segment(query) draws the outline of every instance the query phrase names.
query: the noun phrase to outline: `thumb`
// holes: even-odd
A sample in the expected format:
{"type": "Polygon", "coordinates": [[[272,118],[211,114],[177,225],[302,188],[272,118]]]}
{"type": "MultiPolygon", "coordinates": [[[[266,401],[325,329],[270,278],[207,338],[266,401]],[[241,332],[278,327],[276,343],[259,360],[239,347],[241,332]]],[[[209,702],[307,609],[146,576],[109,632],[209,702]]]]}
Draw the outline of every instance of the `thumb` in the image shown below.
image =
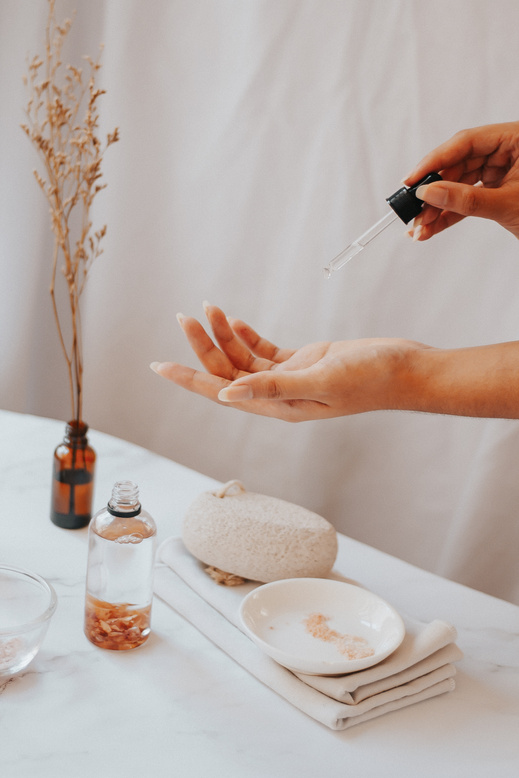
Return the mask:
{"type": "Polygon", "coordinates": [[[499,220],[503,213],[503,206],[501,194],[498,189],[490,189],[482,186],[443,181],[421,186],[416,191],[416,196],[421,200],[430,205],[465,216],[475,216],[492,219],[499,220]]]}
{"type": "Polygon", "coordinates": [[[223,402],[235,403],[255,399],[283,400],[296,399],[308,399],[303,392],[304,381],[301,379],[299,371],[287,371],[271,372],[265,371],[241,378],[222,389],[218,395],[218,399],[223,402]]]}

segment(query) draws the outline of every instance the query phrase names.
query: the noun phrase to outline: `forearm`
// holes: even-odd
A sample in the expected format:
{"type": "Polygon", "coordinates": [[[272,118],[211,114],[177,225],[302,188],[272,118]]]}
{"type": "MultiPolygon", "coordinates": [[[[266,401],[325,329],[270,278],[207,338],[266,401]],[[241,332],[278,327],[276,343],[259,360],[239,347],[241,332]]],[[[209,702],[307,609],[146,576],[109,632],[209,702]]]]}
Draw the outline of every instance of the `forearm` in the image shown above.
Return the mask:
{"type": "Polygon", "coordinates": [[[441,349],[422,347],[410,349],[396,379],[396,404],[400,409],[453,415],[477,417],[519,418],[519,341],[491,345],[457,349],[441,349]]]}

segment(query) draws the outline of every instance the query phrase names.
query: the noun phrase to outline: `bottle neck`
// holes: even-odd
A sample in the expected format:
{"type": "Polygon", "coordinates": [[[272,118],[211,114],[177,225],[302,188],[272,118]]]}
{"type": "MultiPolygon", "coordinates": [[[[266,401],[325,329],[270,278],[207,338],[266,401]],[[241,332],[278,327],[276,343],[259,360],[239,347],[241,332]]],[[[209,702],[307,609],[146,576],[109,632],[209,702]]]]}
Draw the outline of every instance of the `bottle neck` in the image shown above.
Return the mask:
{"type": "Polygon", "coordinates": [[[108,512],[114,516],[129,517],[133,517],[137,515],[141,512],[141,505],[139,501],[139,492],[138,487],[133,481],[120,481],[114,485],[111,498],[108,503],[107,508],[108,512]]]}
{"type": "Polygon", "coordinates": [[[88,425],[81,421],[71,421],[67,423],[65,435],[65,441],[68,445],[79,446],[87,445],[88,441],[86,434],[88,430],[88,425]]]}

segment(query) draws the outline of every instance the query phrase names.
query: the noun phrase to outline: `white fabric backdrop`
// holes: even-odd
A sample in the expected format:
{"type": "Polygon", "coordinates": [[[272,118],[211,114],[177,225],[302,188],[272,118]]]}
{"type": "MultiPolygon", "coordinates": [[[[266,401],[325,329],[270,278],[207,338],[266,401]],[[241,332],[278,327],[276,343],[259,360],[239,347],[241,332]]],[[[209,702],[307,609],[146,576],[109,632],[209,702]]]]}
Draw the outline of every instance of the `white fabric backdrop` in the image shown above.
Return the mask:
{"type": "MultiPolygon", "coordinates": [[[[101,104],[103,133],[119,125],[122,141],[107,152],[104,169],[108,188],[98,199],[95,223],[109,222],[104,254],[93,267],[84,303],[86,367],[84,417],[92,427],[136,442],[222,480],[240,477],[248,488],[294,501],[322,514],[343,532],[428,569],[519,603],[519,428],[516,421],[466,419],[387,412],[295,426],[212,405],[159,379],[148,367],[151,361],[172,359],[196,364],[175,320],[175,313],[201,315],[204,298],[245,320],[280,346],[297,346],[313,340],[398,335],[445,347],[518,339],[519,247],[515,239],[490,222],[468,220],[427,244],[413,245],[398,223],[329,281],[322,274],[323,265],[386,211],[385,199],[423,154],[461,128],[519,118],[519,4],[514,0],[78,0],[59,0],[59,17],[78,11],[70,39],[69,62],[105,43],[101,83],[108,91],[101,104]]],[[[0,407],[68,419],[69,411],[66,378],[47,293],[52,245],[46,204],[31,175],[37,156],[20,129],[26,97],[22,83],[26,54],[40,52],[47,7],[43,0],[0,0],[0,144],[1,359],[0,407]]]]}

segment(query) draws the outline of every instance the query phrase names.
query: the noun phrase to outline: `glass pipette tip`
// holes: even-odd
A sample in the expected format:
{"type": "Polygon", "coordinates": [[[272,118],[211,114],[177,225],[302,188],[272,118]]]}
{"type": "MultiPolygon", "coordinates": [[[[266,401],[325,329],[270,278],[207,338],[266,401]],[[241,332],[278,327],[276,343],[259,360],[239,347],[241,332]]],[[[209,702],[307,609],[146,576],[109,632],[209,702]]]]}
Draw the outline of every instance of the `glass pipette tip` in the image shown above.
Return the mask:
{"type": "Polygon", "coordinates": [[[328,279],[333,272],[341,268],[363,249],[369,243],[387,227],[398,218],[396,212],[390,211],[370,228],[348,246],[340,253],[324,268],[324,273],[328,279]]]}

